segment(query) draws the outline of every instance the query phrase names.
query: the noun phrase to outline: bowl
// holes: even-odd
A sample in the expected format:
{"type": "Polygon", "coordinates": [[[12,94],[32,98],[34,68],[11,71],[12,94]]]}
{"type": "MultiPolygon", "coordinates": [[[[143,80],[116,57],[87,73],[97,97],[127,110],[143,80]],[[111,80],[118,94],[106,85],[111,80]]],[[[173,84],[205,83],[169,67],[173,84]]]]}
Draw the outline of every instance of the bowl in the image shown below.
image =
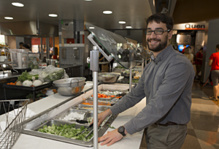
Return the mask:
{"type": "Polygon", "coordinates": [[[99,74],[98,79],[100,82],[105,83],[116,83],[120,75],[119,74],[107,73],[102,73],[104,74],[99,74]]]}
{"type": "Polygon", "coordinates": [[[56,87],[58,87],[58,93],[64,96],[69,96],[74,95],[79,93],[83,90],[85,83],[86,78],[82,77],[72,77],[74,78],[70,78],[57,80],[53,82],[56,87]]]}

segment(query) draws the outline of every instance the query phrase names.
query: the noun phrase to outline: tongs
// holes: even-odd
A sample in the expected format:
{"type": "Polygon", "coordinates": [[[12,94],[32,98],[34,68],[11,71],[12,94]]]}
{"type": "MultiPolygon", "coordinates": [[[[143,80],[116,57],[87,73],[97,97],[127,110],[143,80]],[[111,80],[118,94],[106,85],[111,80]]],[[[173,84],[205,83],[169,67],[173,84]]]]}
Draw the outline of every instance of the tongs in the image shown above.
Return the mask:
{"type": "MultiPolygon", "coordinates": [[[[93,129],[93,123],[91,124],[86,128],[82,131],[76,134],[75,136],[77,136],[84,133],[86,131],[88,131],[91,129],[93,129]]],[[[89,135],[86,136],[85,138],[89,136],[90,135],[90,133],[89,131],[89,133],[89,135]]]]}
{"type": "Polygon", "coordinates": [[[91,135],[92,132],[93,134],[93,123],[89,125],[88,130],[92,130],[84,137],[86,138],[91,135]]]}

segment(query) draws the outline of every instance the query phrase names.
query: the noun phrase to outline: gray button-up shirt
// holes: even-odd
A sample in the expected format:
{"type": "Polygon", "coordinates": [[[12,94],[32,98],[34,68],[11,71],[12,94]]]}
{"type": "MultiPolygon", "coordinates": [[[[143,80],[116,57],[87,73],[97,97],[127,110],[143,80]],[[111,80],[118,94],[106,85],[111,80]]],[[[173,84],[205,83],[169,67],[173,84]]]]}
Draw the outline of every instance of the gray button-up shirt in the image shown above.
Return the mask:
{"type": "Polygon", "coordinates": [[[189,122],[190,118],[191,96],[192,86],[195,73],[192,65],[190,61],[182,54],[174,50],[172,46],[168,46],[168,47],[158,54],[158,56],[154,59],[146,66],[137,86],[131,90],[131,92],[125,96],[111,108],[112,114],[117,114],[133,106],[140,101],[146,96],[146,107],[143,108],[141,112],[137,114],[137,116],[133,118],[124,125],[128,133],[132,134],[141,130],[155,123],[159,123],[164,124],[168,122],[174,122],[178,124],[185,124],[189,122]]]}

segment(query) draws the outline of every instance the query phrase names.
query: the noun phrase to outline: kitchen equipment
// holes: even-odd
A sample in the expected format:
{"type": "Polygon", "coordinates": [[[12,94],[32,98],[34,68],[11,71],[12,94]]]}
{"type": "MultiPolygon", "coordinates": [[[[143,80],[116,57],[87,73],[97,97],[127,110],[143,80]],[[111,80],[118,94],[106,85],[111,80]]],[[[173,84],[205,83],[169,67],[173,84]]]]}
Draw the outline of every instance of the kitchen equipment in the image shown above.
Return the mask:
{"type": "Polygon", "coordinates": [[[12,66],[13,69],[26,69],[30,68],[28,66],[28,54],[29,50],[27,49],[9,49],[11,58],[12,66]]]}
{"type": "Polygon", "coordinates": [[[18,124],[23,122],[25,119],[26,112],[27,108],[27,105],[29,101],[29,99],[17,99],[15,100],[0,100],[0,107],[4,107],[3,110],[4,110],[3,113],[5,113],[10,112],[7,114],[5,114],[5,124],[3,120],[3,122],[1,122],[0,129],[0,148],[8,149],[12,148],[15,143],[19,137],[21,132],[23,128],[23,126],[18,124]],[[20,105],[22,105],[22,107],[18,108],[14,105],[16,104],[10,104],[15,102],[20,105]],[[12,110],[14,111],[9,111],[12,110]]]}
{"type": "Polygon", "coordinates": [[[69,96],[74,95],[79,93],[83,90],[85,83],[86,78],[82,77],[74,77],[70,78],[57,80],[53,82],[56,87],[58,87],[58,93],[65,96],[69,96]]]}
{"type": "Polygon", "coordinates": [[[10,58],[8,57],[10,56],[8,48],[4,47],[0,49],[0,63],[2,63],[6,61],[9,61],[10,58]]]}
{"type": "MultiPolygon", "coordinates": [[[[128,78],[130,77],[130,73],[129,70],[124,70],[126,71],[121,72],[121,76],[125,76],[123,77],[128,78]]],[[[132,79],[136,74],[136,73],[132,71],[132,79]]]]}
{"type": "Polygon", "coordinates": [[[117,82],[118,79],[120,75],[119,74],[107,73],[99,73],[98,76],[98,80],[102,83],[113,83],[117,82]]]}
{"type": "Polygon", "coordinates": [[[51,65],[56,66],[57,60],[55,59],[46,59],[46,61],[47,65],[51,65]]]}

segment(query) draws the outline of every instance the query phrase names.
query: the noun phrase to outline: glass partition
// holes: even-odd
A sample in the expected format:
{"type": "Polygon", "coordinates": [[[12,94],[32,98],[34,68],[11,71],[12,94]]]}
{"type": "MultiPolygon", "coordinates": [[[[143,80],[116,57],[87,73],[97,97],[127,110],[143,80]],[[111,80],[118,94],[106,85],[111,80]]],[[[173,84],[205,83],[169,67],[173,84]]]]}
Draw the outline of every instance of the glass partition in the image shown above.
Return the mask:
{"type": "Polygon", "coordinates": [[[139,59],[139,56],[137,50],[138,50],[137,45],[136,45],[133,43],[127,41],[126,38],[123,37],[119,35],[96,26],[93,25],[89,23],[85,23],[85,25],[89,32],[93,34],[94,38],[94,39],[103,50],[108,54],[112,55],[115,60],[122,66],[128,69],[134,67],[139,59]]]}

